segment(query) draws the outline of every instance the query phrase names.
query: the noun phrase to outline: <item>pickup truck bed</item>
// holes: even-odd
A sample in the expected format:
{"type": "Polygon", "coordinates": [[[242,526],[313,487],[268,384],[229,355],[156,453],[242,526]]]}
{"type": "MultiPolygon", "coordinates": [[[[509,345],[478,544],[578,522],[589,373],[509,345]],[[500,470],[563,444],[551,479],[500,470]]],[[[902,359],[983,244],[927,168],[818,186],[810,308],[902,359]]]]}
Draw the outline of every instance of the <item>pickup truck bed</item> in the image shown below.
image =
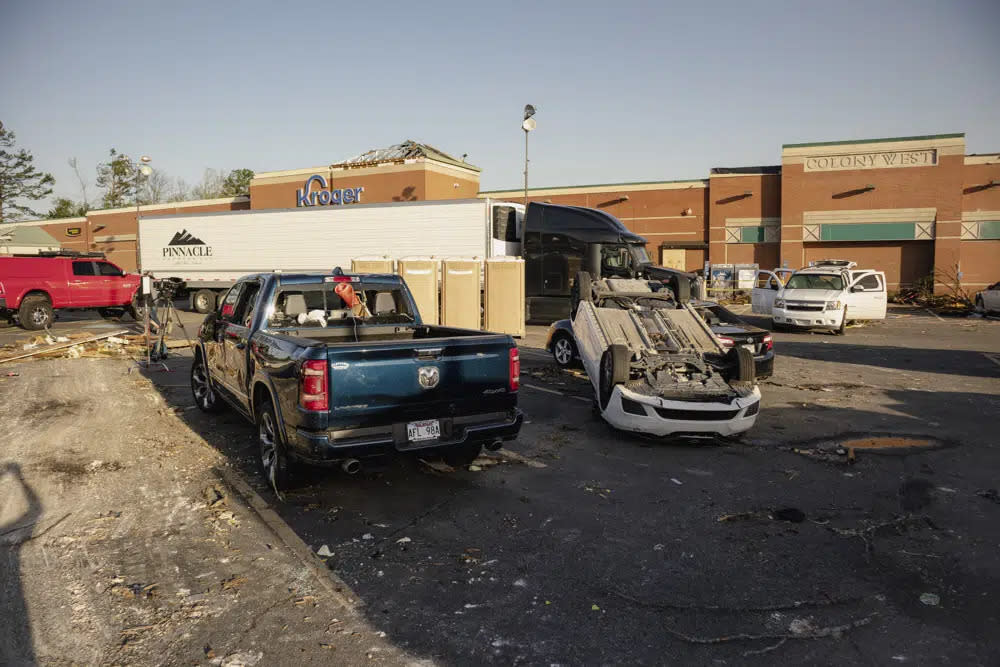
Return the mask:
{"type": "Polygon", "coordinates": [[[230,290],[217,313],[209,314],[200,330],[200,343],[192,373],[192,384],[199,407],[214,411],[222,398],[258,425],[263,470],[278,491],[289,482],[283,471],[291,460],[320,465],[339,464],[352,473],[364,458],[402,452],[422,451],[422,455],[441,455],[458,465],[473,460],[483,446],[495,449],[504,441],[516,437],[524,418],[517,407],[520,357],[511,336],[422,324],[405,283],[397,276],[336,274],[260,274],[243,278],[230,290]],[[359,301],[351,306],[351,297],[334,291],[349,288],[359,301]]]}

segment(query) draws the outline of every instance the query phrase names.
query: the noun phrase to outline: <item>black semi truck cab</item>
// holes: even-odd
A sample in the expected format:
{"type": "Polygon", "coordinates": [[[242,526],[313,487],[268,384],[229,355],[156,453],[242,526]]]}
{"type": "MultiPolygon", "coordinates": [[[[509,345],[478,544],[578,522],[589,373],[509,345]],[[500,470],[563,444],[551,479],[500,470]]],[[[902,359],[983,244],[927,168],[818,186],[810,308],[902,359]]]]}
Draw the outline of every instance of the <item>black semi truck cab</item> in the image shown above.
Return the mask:
{"type": "Polygon", "coordinates": [[[598,209],[532,202],[527,205],[522,234],[522,254],[525,260],[526,318],[528,322],[547,323],[571,317],[573,285],[579,271],[588,271],[593,278],[623,277],[628,278],[643,277],[662,281],[672,288],[679,301],[688,300],[697,275],[653,265],[646,251],[646,239],[632,232],[616,217],[598,209]]]}

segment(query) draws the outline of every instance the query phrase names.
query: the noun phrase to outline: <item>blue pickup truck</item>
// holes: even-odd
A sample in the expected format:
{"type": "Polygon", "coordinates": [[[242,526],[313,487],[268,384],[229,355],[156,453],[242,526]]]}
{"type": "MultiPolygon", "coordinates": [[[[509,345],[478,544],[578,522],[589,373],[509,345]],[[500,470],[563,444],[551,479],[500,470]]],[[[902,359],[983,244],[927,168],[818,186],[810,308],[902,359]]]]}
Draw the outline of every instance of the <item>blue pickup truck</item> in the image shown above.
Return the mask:
{"type": "Polygon", "coordinates": [[[209,313],[200,327],[191,376],[192,391],[199,409],[214,413],[228,403],[257,426],[262,472],[279,495],[292,483],[291,466],[295,463],[341,467],[350,474],[359,471],[364,458],[416,451],[427,457],[439,456],[452,465],[468,464],[484,447],[493,451],[517,436],[524,418],[517,406],[520,366],[517,346],[509,335],[423,324],[406,283],[397,275],[347,274],[338,269],[328,274],[294,274],[268,273],[245,276],[229,290],[216,312],[209,313]]]}

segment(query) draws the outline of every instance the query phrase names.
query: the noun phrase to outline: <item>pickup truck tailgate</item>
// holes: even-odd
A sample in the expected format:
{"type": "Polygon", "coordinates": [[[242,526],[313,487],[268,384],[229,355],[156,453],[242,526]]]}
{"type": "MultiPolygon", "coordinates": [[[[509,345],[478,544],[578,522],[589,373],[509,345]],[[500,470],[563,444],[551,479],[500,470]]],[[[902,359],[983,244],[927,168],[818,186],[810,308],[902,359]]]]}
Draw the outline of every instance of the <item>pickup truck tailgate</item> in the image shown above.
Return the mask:
{"type": "Polygon", "coordinates": [[[369,425],[439,417],[458,416],[510,410],[516,405],[516,394],[510,391],[510,347],[506,336],[478,335],[468,337],[377,343],[362,347],[328,348],[330,380],[330,399],[329,418],[331,427],[345,427],[360,420],[369,425]]]}

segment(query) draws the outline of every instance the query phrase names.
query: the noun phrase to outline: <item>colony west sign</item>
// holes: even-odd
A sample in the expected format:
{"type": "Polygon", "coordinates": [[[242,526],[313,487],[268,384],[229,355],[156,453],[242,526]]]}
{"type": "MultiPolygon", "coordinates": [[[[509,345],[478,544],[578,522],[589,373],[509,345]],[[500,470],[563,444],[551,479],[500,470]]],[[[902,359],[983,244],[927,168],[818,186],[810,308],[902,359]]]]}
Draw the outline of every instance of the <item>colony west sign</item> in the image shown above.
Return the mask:
{"type": "Polygon", "coordinates": [[[932,166],[937,165],[937,151],[933,149],[922,150],[879,152],[838,155],[810,156],[804,159],[804,171],[822,171],[845,170],[932,166]]]}
{"type": "Polygon", "coordinates": [[[303,187],[296,191],[297,207],[321,205],[335,205],[360,203],[363,187],[335,189],[330,189],[326,180],[322,175],[314,174],[307,179],[303,187]],[[312,189],[315,182],[317,189],[312,189]]]}

